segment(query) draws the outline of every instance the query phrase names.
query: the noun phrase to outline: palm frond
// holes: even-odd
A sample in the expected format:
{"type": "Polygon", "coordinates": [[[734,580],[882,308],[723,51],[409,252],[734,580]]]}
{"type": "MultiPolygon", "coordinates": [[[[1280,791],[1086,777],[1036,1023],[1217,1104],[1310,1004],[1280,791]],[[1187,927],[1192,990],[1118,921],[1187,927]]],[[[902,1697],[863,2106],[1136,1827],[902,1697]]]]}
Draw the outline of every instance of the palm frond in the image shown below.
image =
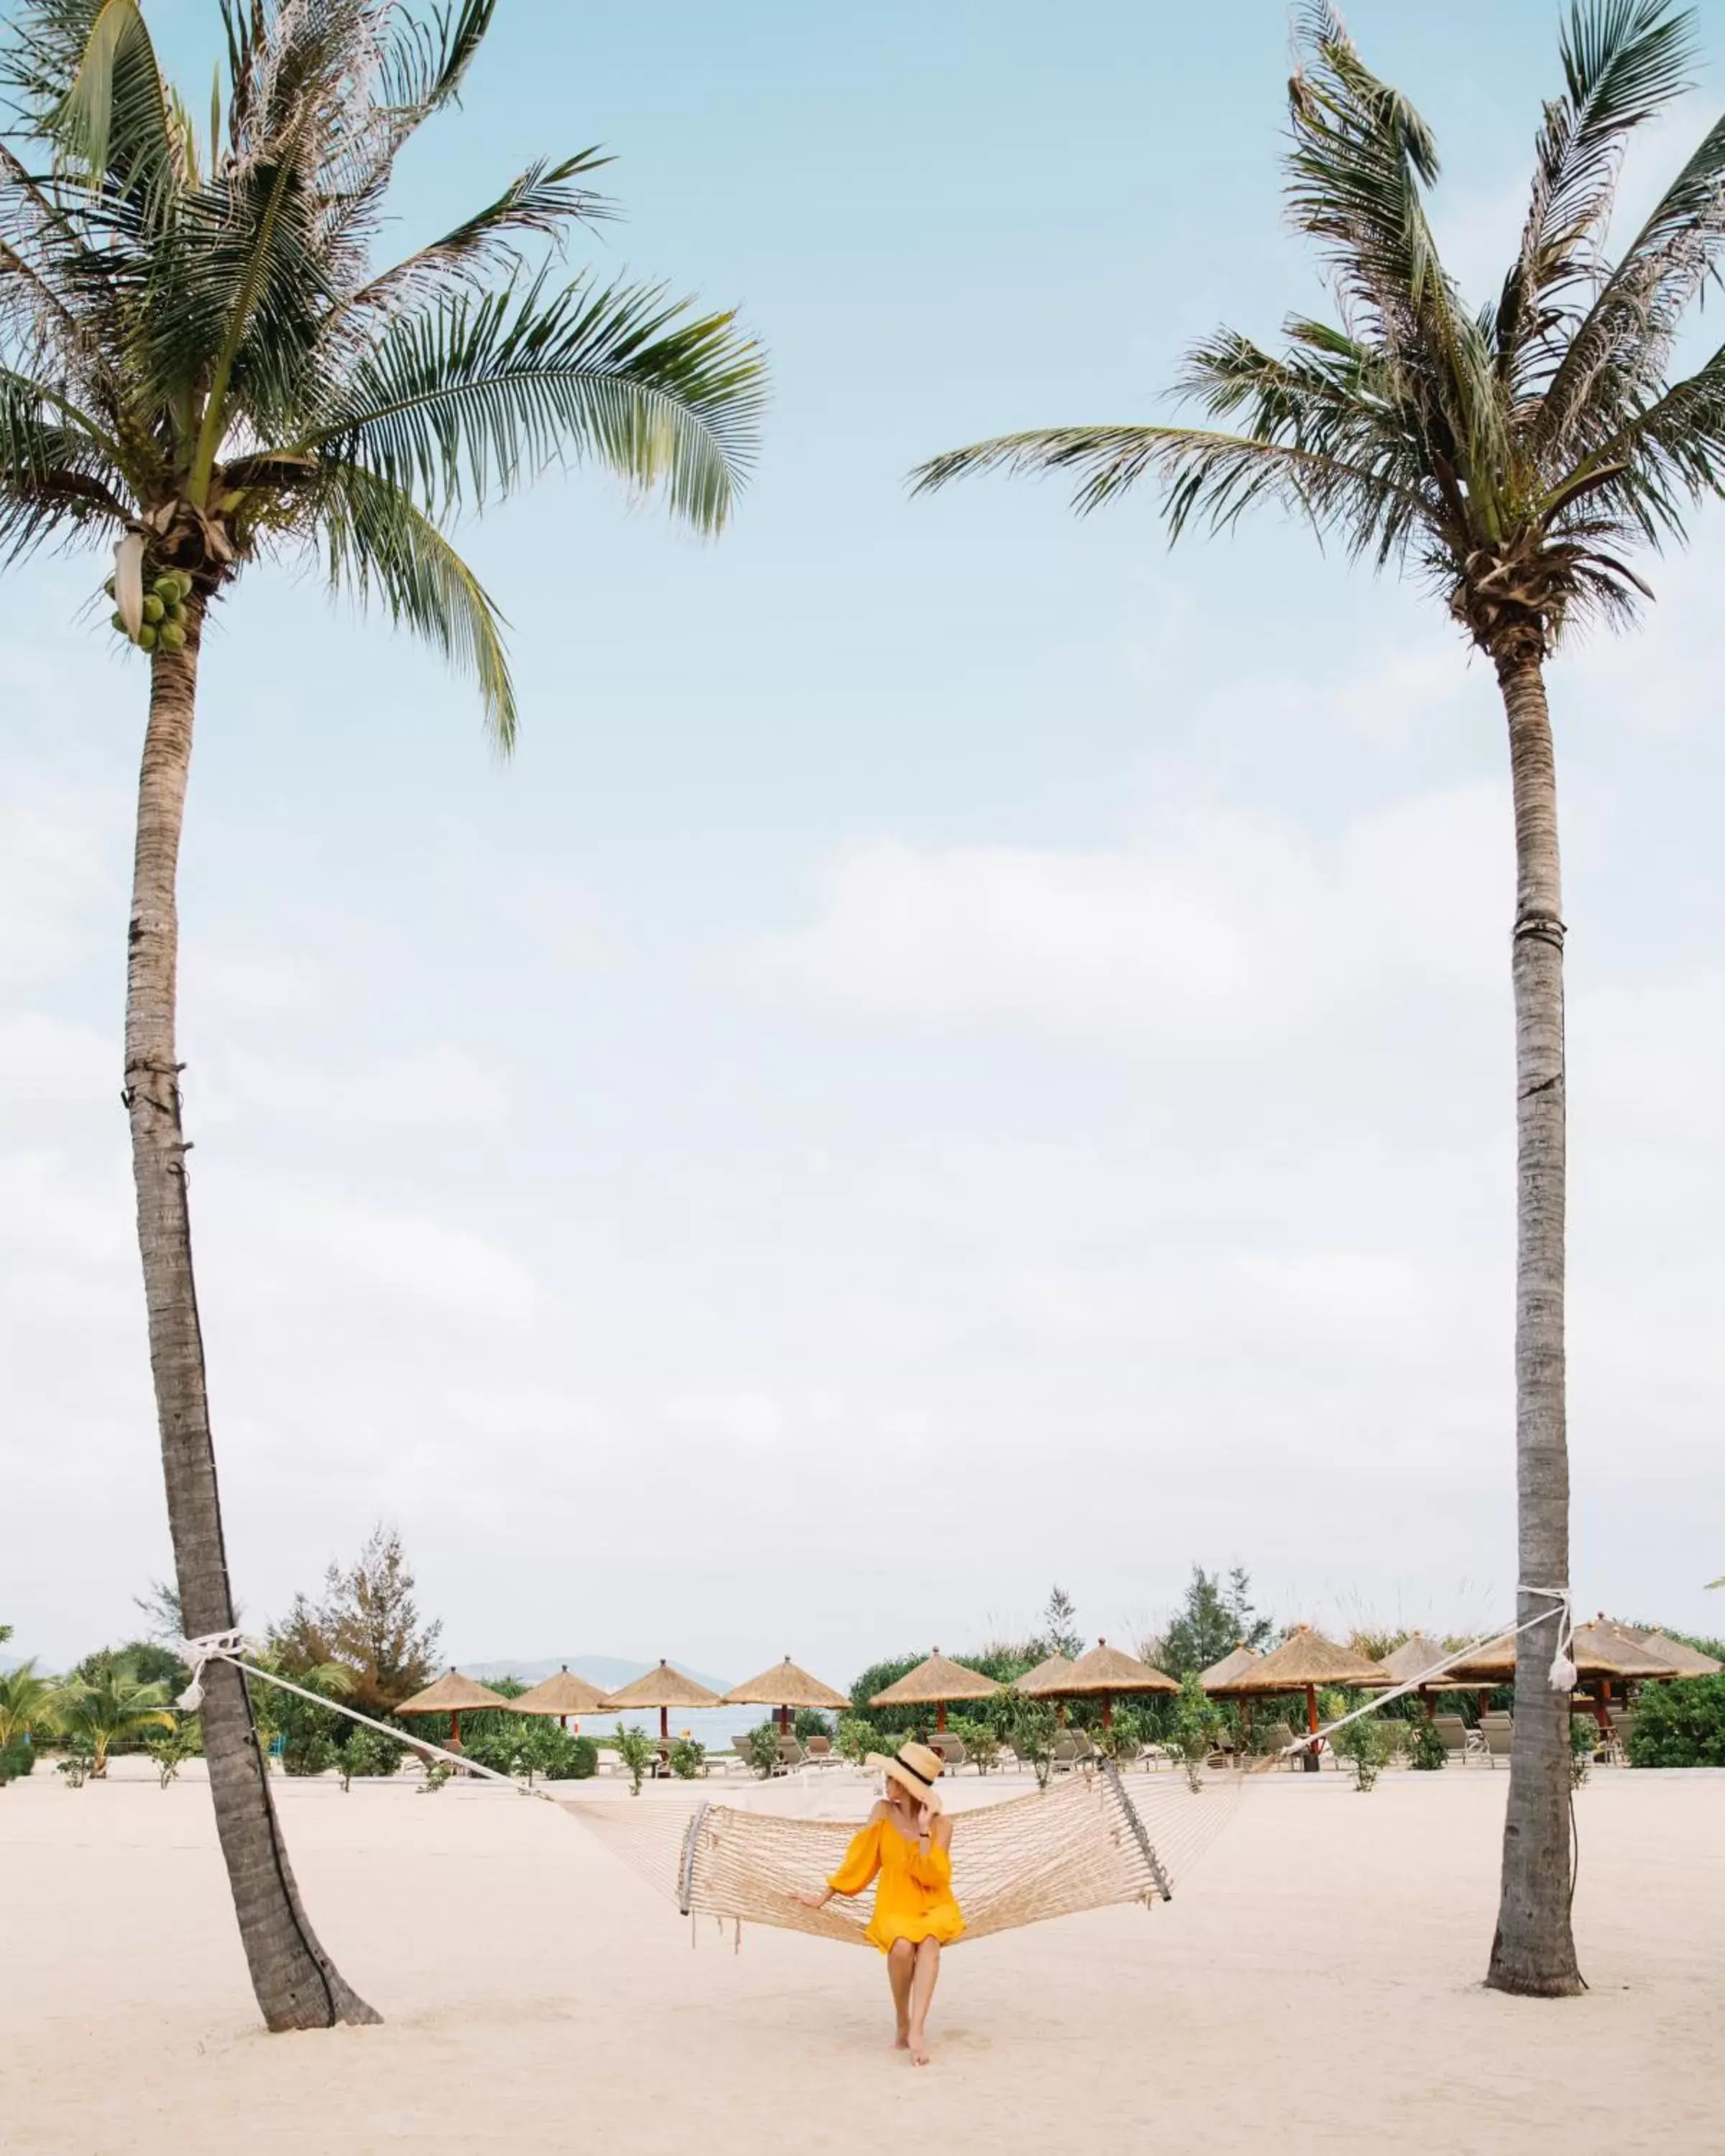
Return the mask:
{"type": "Polygon", "coordinates": [[[430,25],[403,12],[396,23],[394,38],[383,62],[382,80],[386,100],[397,110],[418,120],[431,116],[457,97],[465,74],[489,30],[495,12],[496,0],[461,0],[459,6],[443,6],[430,25]]]}
{"type": "Polygon", "coordinates": [[[613,162],[594,146],[556,163],[539,161],[516,177],[496,199],[437,239],[361,286],[342,305],[342,316],[387,311],[459,279],[475,281],[501,267],[511,274],[520,266],[519,240],[527,234],[560,241],[570,223],[596,224],[614,215],[614,208],[603,195],[570,182],[613,162]]]}
{"type": "Polygon", "coordinates": [[[507,754],[516,742],[518,714],[499,614],[493,601],[454,548],[401,487],[358,464],[347,461],[328,467],[318,496],[316,528],[324,547],[331,584],[364,602],[380,598],[393,622],[408,626],[475,680],[480,690],[490,732],[499,750],[507,754]]]}
{"type": "Polygon", "coordinates": [[[728,312],[696,318],[659,289],[617,284],[598,290],[585,280],[554,291],[543,276],[495,294],[457,293],[389,321],[324,424],[292,446],[361,461],[434,510],[497,499],[552,465],[593,459],[644,491],[662,487],[672,510],[703,531],[721,527],[753,459],[763,394],[763,358],[728,312]]]}
{"type": "Polygon", "coordinates": [[[179,133],[139,0],[96,0],[96,5],[75,6],[67,12],[90,18],[77,69],[59,107],[48,118],[46,129],[62,154],[92,175],[111,178],[125,194],[141,193],[152,208],[159,194],[178,185],[182,174],[179,133]]]}
{"type": "Polygon", "coordinates": [[[1686,89],[1693,53],[1690,18],[1664,0],[1605,0],[1591,7],[1575,0],[1560,42],[1565,94],[1548,105],[1538,143],[1532,196],[1517,259],[1506,280],[1495,316],[1500,370],[1521,393],[1528,393],[1530,373],[1552,359],[1578,287],[1592,291],[1600,272],[1599,249],[1614,200],[1625,143],[1633,131],[1653,119],[1686,89]]]}
{"type": "Polygon", "coordinates": [[[10,565],[54,538],[75,539],[93,526],[105,531],[126,526],[125,480],[99,443],[97,431],[39,382],[0,369],[0,558],[10,565]]]}
{"type": "Polygon", "coordinates": [[[1400,544],[1427,506],[1421,496],[1383,473],[1290,444],[1186,428],[1117,425],[1036,430],[997,438],[932,459],[912,473],[913,493],[931,492],[962,476],[996,469],[1013,473],[1070,472],[1079,480],[1072,506],[1086,513],[1155,474],[1168,488],[1167,514],[1175,536],[1195,515],[1204,515],[1214,529],[1230,526],[1250,503],[1267,496],[1319,524],[1342,524],[1354,551],[1384,550],[1400,544]]]}
{"type": "Polygon", "coordinates": [[[1725,117],[1716,122],[1667,189],[1579,322],[1542,395],[1534,430],[1543,454],[1553,460],[1584,455],[1614,433],[1651,394],[1657,394],[1681,322],[1704,284],[1718,275],[1725,247],[1725,117]]]}

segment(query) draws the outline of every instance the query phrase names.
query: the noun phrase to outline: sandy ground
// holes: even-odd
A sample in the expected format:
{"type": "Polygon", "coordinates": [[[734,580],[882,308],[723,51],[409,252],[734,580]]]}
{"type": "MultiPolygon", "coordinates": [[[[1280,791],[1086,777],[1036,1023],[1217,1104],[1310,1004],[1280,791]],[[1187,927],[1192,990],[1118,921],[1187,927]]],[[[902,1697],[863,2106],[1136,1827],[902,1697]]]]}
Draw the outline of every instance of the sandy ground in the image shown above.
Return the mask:
{"type": "Polygon", "coordinates": [[[0,1794],[0,2148],[91,2156],[429,2151],[868,2151],[1100,2146],[1278,2152],[1400,2145],[1468,2155],[1561,2148],[1570,2156],[1725,2152],[1725,1774],[1599,1773],[1579,1798],[1583,1857],[1576,1923],[1589,1994],[1570,2003],[1518,2002],[1483,1991],[1506,1776],[1456,1770],[1389,1776],[1366,1798],[1338,1776],[1262,1779],[1169,1907],[1111,1910],[970,1944],[950,1956],[932,2025],[936,2062],[919,2073],[891,2051],[882,1968],[872,1953],[753,1928],[738,1953],[690,1930],[593,1836],[554,1810],[496,1791],[279,1783],[280,1805],[307,1907],[343,1971],[388,2017],[383,2028],[270,2038],[256,2025],[202,1783],[122,1779],[73,1793],[41,1773],[0,1794]]]}

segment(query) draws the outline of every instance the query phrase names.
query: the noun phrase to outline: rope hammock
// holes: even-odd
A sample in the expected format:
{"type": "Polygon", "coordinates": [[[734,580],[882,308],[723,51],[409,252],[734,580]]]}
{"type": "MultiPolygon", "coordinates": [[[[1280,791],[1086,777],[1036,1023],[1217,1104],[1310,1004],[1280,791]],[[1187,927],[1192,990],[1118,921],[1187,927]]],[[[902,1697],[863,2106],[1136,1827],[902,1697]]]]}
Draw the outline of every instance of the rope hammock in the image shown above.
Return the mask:
{"type": "MultiPolygon", "coordinates": [[[[1168,1776],[1129,1794],[1111,1763],[1092,1773],[1070,1773],[1048,1789],[956,1813],[952,1820],[952,1887],[970,1938],[1111,1904],[1169,1900],[1174,1886],[1231,1816],[1245,1777],[1235,1771],[1205,1777],[1194,1792],[1183,1774],[1168,1776]]],[[[860,1776],[846,1789],[852,1816],[845,1820],[802,1817],[706,1801],[634,1803],[552,1799],[686,1915],[762,1923],[861,1945],[872,1913],[873,1891],[814,1910],[795,1898],[799,1892],[819,1894],[857,1829],[872,1787],[860,1776]]]]}
{"type": "MultiPolygon", "coordinates": [[[[1218,1774],[1145,1779],[1131,1796],[1111,1761],[1012,1799],[958,1812],[952,1820],[952,1885],[970,1938],[1111,1904],[1170,1900],[1173,1887],[1228,1822],[1251,1774],[1277,1764],[1281,1753],[1218,1774]]],[[[740,1930],[745,1920],[861,1944],[872,1913],[873,1891],[813,1910],[794,1897],[820,1891],[861,1820],[799,1816],[766,1808],[788,1784],[762,1791],[758,1810],[702,1801],[604,1802],[556,1797],[381,1722],[244,1658],[244,1636],[234,1629],[180,1643],[193,1679],[175,1704],[192,1711],[203,1702],[202,1669],[214,1659],[521,1794],[552,1804],[594,1833],[645,1881],[693,1918],[707,1914],[740,1930]]],[[[1568,1588],[1524,1585],[1519,1591],[1548,1605],[1527,1620],[1469,1642],[1420,1674],[1281,1748],[1284,1753],[1302,1748],[1431,1681],[1485,1645],[1557,1622],[1550,1685],[1567,1693],[1576,1679],[1568,1650],[1574,1616],[1568,1588]]],[[[854,1812],[863,1810],[867,1785],[857,1776],[845,1792],[854,1812]]]]}

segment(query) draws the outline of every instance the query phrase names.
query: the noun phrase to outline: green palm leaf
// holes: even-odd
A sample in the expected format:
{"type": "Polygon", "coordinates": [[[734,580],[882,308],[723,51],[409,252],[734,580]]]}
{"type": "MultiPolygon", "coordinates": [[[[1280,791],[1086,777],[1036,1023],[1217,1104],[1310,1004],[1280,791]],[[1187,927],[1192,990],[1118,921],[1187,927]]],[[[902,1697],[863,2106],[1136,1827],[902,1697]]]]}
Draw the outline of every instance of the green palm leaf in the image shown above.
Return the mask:
{"type": "Polygon", "coordinates": [[[555,464],[593,459],[644,491],[662,487],[672,509],[704,531],[722,526],[754,456],[762,390],[762,356],[727,313],[696,317],[656,288],[578,283],[557,292],[543,276],[495,294],[457,293],[389,321],[322,425],[294,445],[336,459],[353,456],[405,491],[440,509],[498,499],[555,464]]]}
{"type": "Polygon", "coordinates": [[[362,603],[379,598],[393,622],[408,627],[477,684],[493,740],[504,754],[514,747],[519,716],[504,642],[502,620],[491,598],[449,542],[402,487],[353,462],[337,462],[324,473],[315,516],[333,588],[348,592],[362,603]]]}

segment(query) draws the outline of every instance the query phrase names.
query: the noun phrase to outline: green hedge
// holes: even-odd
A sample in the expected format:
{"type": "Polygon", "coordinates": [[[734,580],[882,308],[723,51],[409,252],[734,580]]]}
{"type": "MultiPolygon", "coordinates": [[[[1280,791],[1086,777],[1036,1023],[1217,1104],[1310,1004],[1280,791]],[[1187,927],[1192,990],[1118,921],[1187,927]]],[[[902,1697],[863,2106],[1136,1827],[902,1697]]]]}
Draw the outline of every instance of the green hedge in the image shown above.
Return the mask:
{"type": "Polygon", "coordinates": [[[1627,1745],[1630,1765],[1638,1768],[1725,1767],[1725,1674],[1644,1686],[1636,1702],[1634,1730],[1627,1745]]]}

